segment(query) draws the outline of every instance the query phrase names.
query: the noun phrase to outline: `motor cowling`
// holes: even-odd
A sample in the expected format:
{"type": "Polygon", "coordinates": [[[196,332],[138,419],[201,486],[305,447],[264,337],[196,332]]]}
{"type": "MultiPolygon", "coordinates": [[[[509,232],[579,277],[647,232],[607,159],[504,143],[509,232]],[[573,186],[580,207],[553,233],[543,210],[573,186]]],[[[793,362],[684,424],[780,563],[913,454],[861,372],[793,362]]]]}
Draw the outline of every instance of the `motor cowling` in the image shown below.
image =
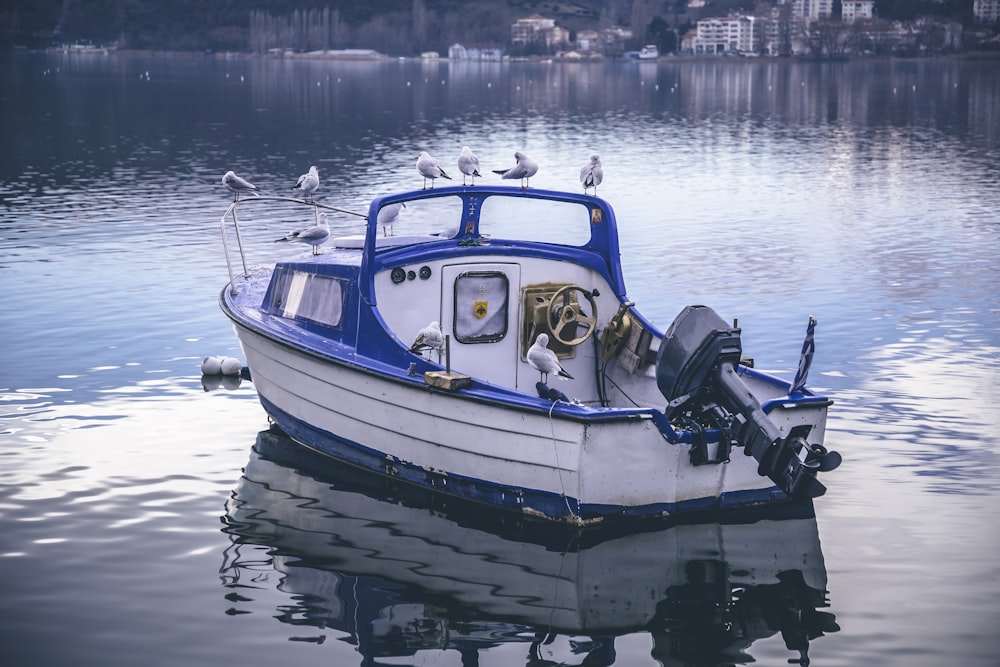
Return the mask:
{"type": "MultiPolygon", "coordinates": [[[[825,486],[816,479],[816,472],[830,470],[839,465],[840,456],[834,452],[829,453],[820,445],[807,443],[810,425],[799,426],[784,435],[763,411],[759,403],[737,372],[742,354],[740,329],[729,325],[711,308],[704,306],[688,306],[678,315],[665,334],[657,355],[656,374],[658,387],[668,402],[666,412],[667,418],[700,433],[709,428],[719,428],[720,452],[716,461],[728,460],[729,447],[735,443],[758,462],[758,473],[769,478],[791,498],[814,498],[825,493],[825,486]]],[[[692,461],[704,462],[705,455],[692,450],[692,461]]]]}

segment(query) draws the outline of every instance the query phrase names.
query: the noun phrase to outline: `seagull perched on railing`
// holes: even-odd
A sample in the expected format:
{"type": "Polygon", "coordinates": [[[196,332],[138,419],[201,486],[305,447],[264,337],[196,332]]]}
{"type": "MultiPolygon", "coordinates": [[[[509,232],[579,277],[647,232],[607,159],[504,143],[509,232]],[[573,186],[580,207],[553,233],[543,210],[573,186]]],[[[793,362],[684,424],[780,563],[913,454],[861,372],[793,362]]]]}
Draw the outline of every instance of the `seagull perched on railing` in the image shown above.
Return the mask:
{"type": "Polygon", "coordinates": [[[590,162],[581,169],[580,174],[580,181],[584,188],[586,194],[589,188],[593,186],[595,197],[597,193],[597,186],[600,185],[603,179],[603,169],[598,154],[593,154],[590,158],[590,162]]]}
{"type": "Polygon", "coordinates": [[[308,172],[300,176],[295,185],[290,189],[300,189],[304,199],[310,199],[313,194],[318,189],[320,181],[318,171],[315,166],[311,166],[308,172]]]}
{"type": "Polygon", "coordinates": [[[532,367],[540,372],[542,382],[546,384],[548,374],[553,373],[565,380],[573,378],[561,365],[555,352],[546,348],[550,337],[545,333],[540,333],[532,346],[528,349],[527,356],[527,360],[532,367]]]}
{"type": "Polygon", "coordinates": [[[319,255],[318,247],[326,241],[330,235],[330,229],[327,219],[327,214],[324,212],[319,214],[319,223],[314,226],[293,231],[284,237],[276,240],[275,242],[281,242],[286,241],[307,243],[312,246],[312,255],[319,255]]]}
{"type": "Polygon", "coordinates": [[[410,348],[410,352],[417,353],[422,355],[425,350],[440,350],[444,348],[445,342],[443,333],[438,322],[434,321],[419,331],[414,342],[410,348]]]}
{"type": "Polygon", "coordinates": [[[468,146],[463,146],[461,153],[458,159],[458,166],[463,175],[463,185],[466,185],[466,177],[472,176],[472,185],[474,186],[476,177],[481,177],[479,170],[480,163],[478,158],[471,150],[468,146]]]}
{"type": "Polygon", "coordinates": [[[226,172],[222,179],[222,184],[234,194],[234,201],[238,201],[240,193],[257,192],[261,189],[233,172],[235,171],[230,170],[226,172]]]}
{"type": "Polygon", "coordinates": [[[502,179],[513,180],[520,180],[522,189],[528,188],[528,180],[537,173],[539,164],[522,152],[519,151],[515,153],[516,164],[511,168],[504,170],[492,170],[497,174],[501,175],[502,179]]]}
{"type": "Polygon", "coordinates": [[[383,227],[383,236],[390,236],[393,224],[398,218],[402,208],[405,208],[405,204],[401,202],[391,204],[387,205],[380,209],[377,216],[377,223],[383,227]]]}
{"type": "Polygon", "coordinates": [[[419,155],[416,162],[416,168],[423,177],[424,181],[423,189],[427,189],[427,179],[431,179],[431,189],[435,178],[441,177],[450,180],[452,179],[443,169],[437,160],[430,155],[426,151],[422,151],[419,155]]]}

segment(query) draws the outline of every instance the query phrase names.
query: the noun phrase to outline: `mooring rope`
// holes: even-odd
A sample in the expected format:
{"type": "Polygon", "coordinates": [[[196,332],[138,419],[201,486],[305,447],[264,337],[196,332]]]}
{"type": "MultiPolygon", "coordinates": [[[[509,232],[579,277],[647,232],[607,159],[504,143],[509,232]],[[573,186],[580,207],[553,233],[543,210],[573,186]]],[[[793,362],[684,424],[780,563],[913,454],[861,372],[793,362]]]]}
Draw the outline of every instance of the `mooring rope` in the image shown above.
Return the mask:
{"type": "Polygon", "coordinates": [[[558,447],[554,431],[554,425],[553,412],[556,405],[561,400],[555,399],[549,409],[550,430],[554,451],[557,472],[563,499],[570,517],[571,517],[575,523],[579,521],[579,517],[571,507],[566,494],[564,482],[562,474],[561,464],[559,460],[558,447]]]}

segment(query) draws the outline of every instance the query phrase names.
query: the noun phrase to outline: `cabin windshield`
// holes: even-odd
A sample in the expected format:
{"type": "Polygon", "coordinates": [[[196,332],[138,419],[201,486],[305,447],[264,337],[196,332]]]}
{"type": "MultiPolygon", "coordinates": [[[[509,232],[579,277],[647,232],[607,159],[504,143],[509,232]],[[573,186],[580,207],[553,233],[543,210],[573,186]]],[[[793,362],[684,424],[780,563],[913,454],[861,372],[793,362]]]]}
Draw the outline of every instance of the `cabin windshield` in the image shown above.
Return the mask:
{"type": "Polygon", "coordinates": [[[480,217],[480,233],[494,238],[559,244],[583,247],[590,241],[590,209],[582,203],[550,201],[515,197],[491,196],[484,201],[480,217]]]}
{"type": "MultiPolygon", "coordinates": [[[[515,196],[491,195],[484,198],[479,213],[479,233],[486,237],[510,240],[549,243],[581,247],[586,246],[591,240],[591,209],[582,203],[535,199],[515,196]]],[[[463,199],[458,196],[444,196],[390,204],[382,207],[377,215],[379,246],[394,245],[392,236],[400,243],[408,243],[439,238],[457,238],[469,234],[470,212],[466,210],[463,199]]]]}

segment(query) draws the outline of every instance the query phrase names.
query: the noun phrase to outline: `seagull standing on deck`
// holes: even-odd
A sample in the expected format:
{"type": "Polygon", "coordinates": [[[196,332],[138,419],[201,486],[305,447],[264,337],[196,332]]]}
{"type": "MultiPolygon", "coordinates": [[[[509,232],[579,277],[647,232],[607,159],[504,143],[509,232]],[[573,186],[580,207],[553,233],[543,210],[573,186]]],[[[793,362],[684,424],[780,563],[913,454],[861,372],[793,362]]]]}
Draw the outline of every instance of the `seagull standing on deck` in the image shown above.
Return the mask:
{"type": "Polygon", "coordinates": [[[319,187],[319,175],[316,166],[311,166],[308,172],[299,177],[296,183],[291,189],[300,189],[304,199],[310,199],[319,187]]]}
{"type": "Polygon", "coordinates": [[[603,179],[603,169],[598,154],[593,154],[590,158],[590,162],[581,169],[580,174],[580,180],[586,194],[589,188],[593,187],[595,196],[597,193],[597,186],[600,185],[603,179]]]}
{"type": "Polygon", "coordinates": [[[222,184],[234,194],[234,201],[238,201],[240,193],[257,192],[261,189],[237,175],[231,170],[226,172],[222,179],[222,184]]]}
{"type": "Polygon", "coordinates": [[[494,170],[494,173],[501,175],[502,179],[513,180],[520,180],[522,189],[527,189],[529,179],[537,173],[539,164],[522,152],[519,151],[515,153],[516,164],[511,168],[504,170],[494,170]]]}
{"type": "Polygon", "coordinates": [[[463,185],[466,185],[466,177],[472,176],[472,185],[474,186],[476,177],[481,177],[479,170],[480,163],[478,158],[471,150],[468,146],[463,146],[461,153],[458,159],[458,166],[463,175],[463,185]]]}
{"type": "Polygon", "coordinates": [[[527,360],[532,367],[540,372],[542,382],[546,384],[548,374],[554,373],[564,380],[573,378],[561,365],[555,352],[546,348],[550,337],[545,333],[540,333],[532,346],[528,349],[527,356],[527,360]]]}
{"type": "Polygon", "coordinates": [[[281,242],[286,241],[307,243],[312,246],[312,255],[319,255],[318,247],[326,241],[330,235],[330,229],[327,219],[327,214],[324,212],[319,214],[319,223],[314,226],[293,231],[284,237],[276,240],[275,242],[281,242]]]}
{"type": "Polygon", "coordinates": [[[383,227],[383,236],[390,236],[392,231],[392,226],[399,216],[402,208],[406,206],[401,202],[391,204],[387,205],[380,209],[377,216],[377,223],[383,227]]]}
{"type": "Polygon", "coordinates": [[[440,350],[444,348],[445,343],[443,334],[439,322],[435,321],[419,331],[413,344],[411,345],[410,352],[417,353],[422,355],[425,350],[440,350]]]}
{"type": "Polygon", "coordinates": [[[426,151],[422,151],[419,155],[416,162],[416,167],[418,171],[424,178],[424,184],[423,189],[427,189],[427,179],[431,180],[431,188],[433,188],[434,179],[441,177],[450,180],[452,179],[443,169],[437,160],[430,155],[426,151]]]}

